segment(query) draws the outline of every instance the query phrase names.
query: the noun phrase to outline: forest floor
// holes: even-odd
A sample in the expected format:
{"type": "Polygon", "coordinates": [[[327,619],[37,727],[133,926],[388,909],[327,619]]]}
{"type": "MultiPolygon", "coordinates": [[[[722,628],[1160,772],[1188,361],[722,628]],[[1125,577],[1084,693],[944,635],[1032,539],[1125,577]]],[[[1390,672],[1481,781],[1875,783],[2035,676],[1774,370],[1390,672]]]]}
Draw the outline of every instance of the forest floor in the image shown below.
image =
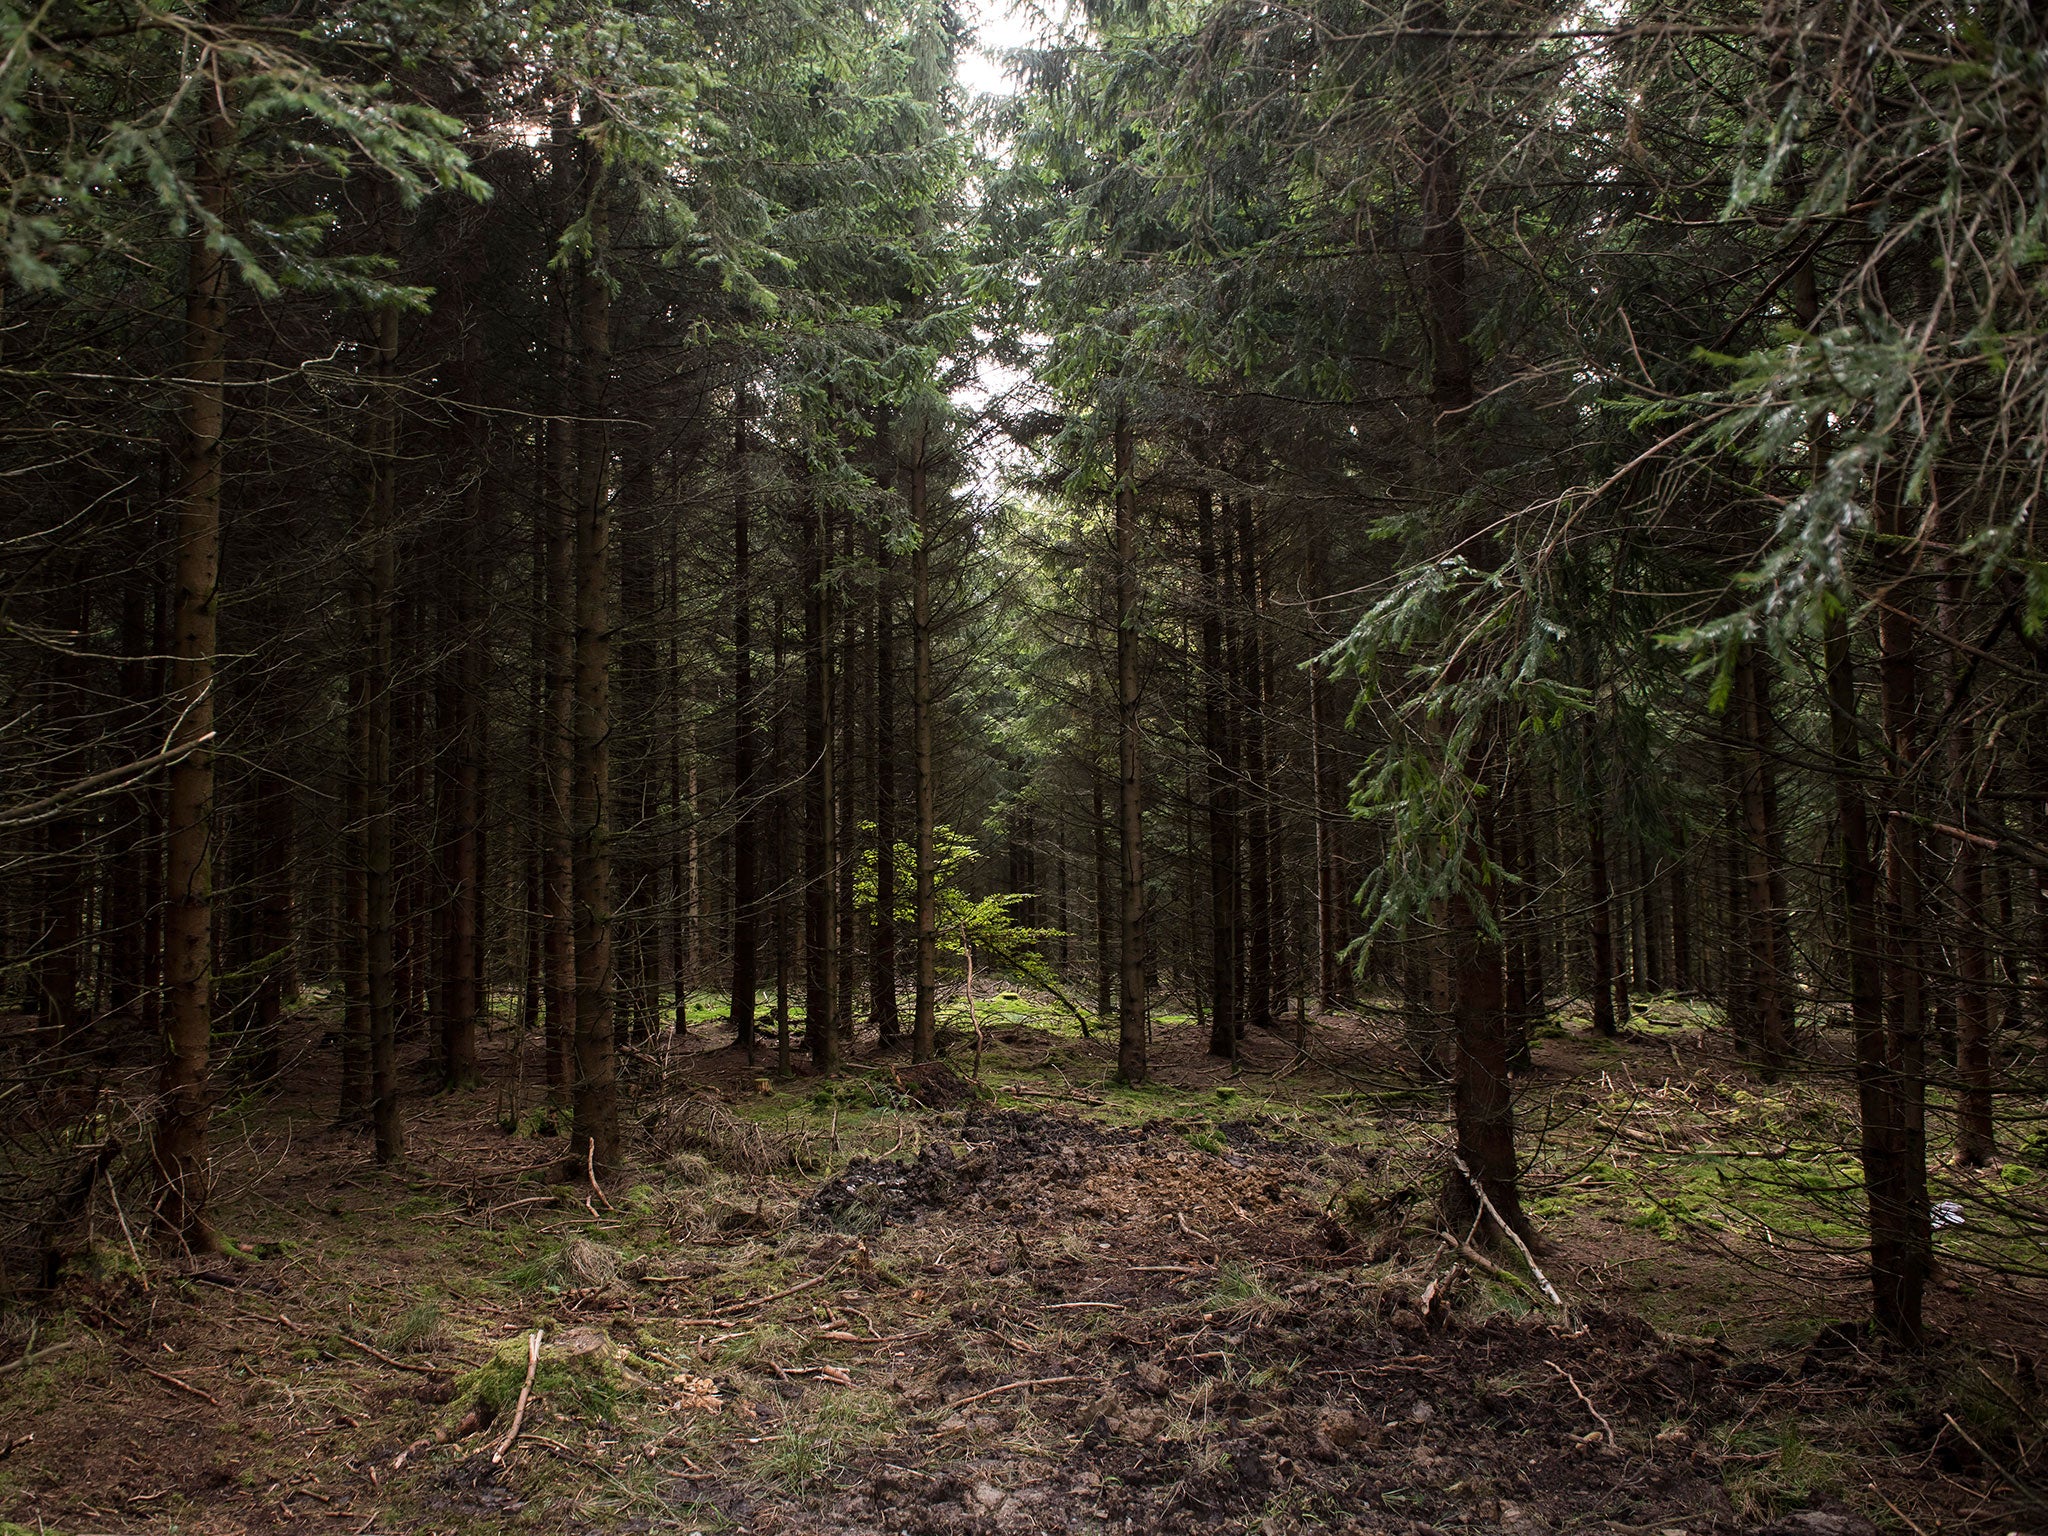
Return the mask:
{"type": "Polygon", "coordinates": [[[1188,1019],[1159,1022],[1151,1086],[1113,1088],[1110,1051],[1014,992],[982,1003],[981,1095],[968,1082],[973,1042],[955,1037],[943,1071],[865,1053],[842,1080],[778,1079],[698,1024],[633,1133],[630,1168],[601,1181],[565,1177],[549,1117],[488,1090],[411,1101],[405,1165],[380,1172],[359,1134],[333,1128],[316,1013],[281,1092],[222,1107],[218,1211],[229,1254],[174,1263],[131,1247],[102,1202],[58,1292],[1,1325],[0,1517],[34,1532],[1166,1532],[1783,1533],[2041,1531],[2048,1291],[1951,1262],[1930,1301],[1935,1342],[1919,1356],[1893,1355],[1844,1322],[1862,1314],[1842,1083],[1824,1073],[1770,1088],[1705,1050],[1707,1034],[1675,1003],[1616,1043],[1547,1030],[1518,1109],[1553,1305],[1517,1254],[1465,1259],[1439,1233],[1434,1199],[1447,1136],[1441,1095],[1404,1087],[1386,1027],[1348,1016],[1315,1020],[1313,1057],[1255,1032],[1234,1076],[1188,1019]],[[528,1405],[511,1438],[534,1333],[542,1340],[528,1405]]]}

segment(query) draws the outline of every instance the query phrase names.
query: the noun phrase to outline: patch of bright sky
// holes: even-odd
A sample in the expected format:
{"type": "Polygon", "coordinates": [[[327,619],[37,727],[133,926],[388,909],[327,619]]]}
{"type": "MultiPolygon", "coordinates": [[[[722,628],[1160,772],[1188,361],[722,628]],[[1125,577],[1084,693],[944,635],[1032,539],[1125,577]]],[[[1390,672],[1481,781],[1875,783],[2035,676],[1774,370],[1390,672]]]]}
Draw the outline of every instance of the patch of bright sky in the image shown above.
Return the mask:
{"type": "Polygon", "coordinates": [[[1006,50],[1028,46],[1043,38],[1049,30],[1047,13],[1031,0],[965,0],[962,9],[974,32],[974,45],[960,55],[956,73],[962,85],[972,93],[987,95],[1015,95],[1018,87],[999,57],[1006,50]]]}

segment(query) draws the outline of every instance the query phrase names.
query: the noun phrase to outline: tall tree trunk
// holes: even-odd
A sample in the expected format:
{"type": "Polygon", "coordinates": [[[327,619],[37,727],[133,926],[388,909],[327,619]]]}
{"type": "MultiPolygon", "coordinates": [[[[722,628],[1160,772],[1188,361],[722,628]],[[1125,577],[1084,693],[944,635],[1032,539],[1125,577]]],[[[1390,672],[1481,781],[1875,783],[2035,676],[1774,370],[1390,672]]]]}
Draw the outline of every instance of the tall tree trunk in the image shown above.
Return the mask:
{"type": "Polygon", "coordinates": [[[620,1149],[614,1054],[611,858],[609,818],[611,729],[610,668],[612,637],[609,610],[612,518],[608,481],[611,440],[603,422],[610,368],[609,293],[607,277],[609,180],[597,146],[586,146],[590,249],[577,266],[579,412],[575,581],[574,751],[572,808],[575,1008],[572,1160],[579,1164],[614,1167],[620,1149]]]}
{"type": "Polygon", "coordinates": [[[1530,1064],[1528,1054],[1534,1032],[1548,1020],[1548,969],[1545,958],[1545,943],[1548,930],[1543,909],[1545,863],[1541,830],[1535,814],[1536,799],[1530,788],[1531,774],[1527,771],[1510,775],[1518,854],[1526,887],[1519,900],[1525,976],[1525,1005],[1522,1019],[1510,1029],[1517,1071],[1530,1064]]]}
{"type": "MultiPolygon", "coordinates": [[[[73,1066],[82,1040],[80,992],[88,949],[87,914],[90,897],[86,815],[76,804],[43,827],[41,898],[44,942],[36,973],[43,1029],[56,1050],[60,1070],[73,1066]]],[[[65,587],[54,594],[51,628],[73,634],[69,650],[52,656],[42,683],[44,726],[56,750],[46,761],[52,789],[90,772],[89,683],[83,653],[92,649],[90,575],[84,561],[72,561],[65,587]]]]}
{"type": "Polygon", "coordinates": [[[1247,882],[1244,933],[1245,956],[1244,1011],[1246,1025],[1270,1031],[1274,1026],[1272,995],[1274,981],[1271,788],[1268,778],[1262,627],[1259,599],[1257,529],[1251,499],[1246,495],[1237,500],[1236,515],[1240,616],[1237,642],[1238,678],[1244,782],[1248,799],[1243,811],[1247,836],[1247,882]]]}
{"type": "Polygon", "coordinates": [[[1147,1003],[1145,982],[1140,690],[1138,656],[1137,504],[1133,438],[1127,418],[1118,415],[1113,446],[1115,464],[1117,669],[1119,741],[1119,814],[1121,837],[1121,894],[1119,914],[1119,1019],[1118,1080],[1134,1086],[1147,1078],[1147,1003]]]}
{"type": "Polygon", "coordinates": [[[1920,735],[1918,619],[1909,608],[1913,558],[1908,546],[1912,536],[1894,483],[1883,481],[1875,498],[1887,592],[1878,612],[1880,715],[1892,768],[1881,838],[1884,862],[1884,990],[1891,1091],[1903,1238],[1913,1251],[1908,1264],[1924,1276],[1931,1262],[1930,1212],[1925,1182],[1925,900],[1919,783],[1920,735]]]}
{"type": "Polygon", "coordinates": [[[1691,896],[1691,851],[1682,825],[1674,823],[1672,830],[1675,860],[1672,876],[1667,882],[1672,953],[1672,985],[1681,995],[1695,995],[1698,987],[1692,941],[1691,896]]]}
{"type": "Polygon", "coordinates": [[[931,649],[932,625],[930,602],[929,545],[932,533],[928,520],[924,437],[920,433],[916,456],[911,466],[910,519],[919,539],[912,553],[913,704],[913,744],[916,810],[915,893],[917,947],[912,1055],[916,1063],[935,1057],[936,961],[936,925],[937,919],[935,845],[936,791],[933,730],[934,690],[931,649]]]}
{"type": "Polygon", "coordinates": [[[1782,1070],[1789,1057],[1790,1011],[1786,961],[1777,948],[1779,918],[1774,909],[1771,860],[1777,812],[1771,737],[1773,726],[1768,659],[1758,659],[1753,647],[1745,646],[1737,662],[1732,703],[1743,751],[1741,798],[1744,833],[1743,878],[1746,912],[1745,1014],[1753,1019],[1761,1065],[1768,1075],[1782,1070]]]}
{"type": "Polygon", "coordinates": [[[342,848],[342,929],[343,1011],[338,1122],[347,1126],[366,1122],[370,1111],[370,993],[368,846],[372,690],[374,686],[372,648],[374,641],[372,555],[367,534],[375,519],[367,505],[376,494],[374,461],[365,499],[363,547],[357,552],[363,568],[349,582],[351,660],[345,719],[347,757],[342,848]]]}
{"type": "Polygon", "coordinates": [[[874,615],[875,863],[875,907],[870,952],[870,996],[879,1044],[885,1048],[895,1044],[901,1032],[897,1004],[895,812],[896,808],[896,753],[893,565],[885,536],[877,534],[875,548],[877,572],[874,615]]]}
{"type": "MultiPolygon", "coordinates": [[[[521,1067],[527,1042],[535,1038],[543,1026],[545,905],[548,809],[546,769],[548,740],[546,675],[550,626],[547,581],[548,524],[552,514],[552,503],[544,490],[533,509],[529,591],[529,652],[527,668],[527,732],[523,765],[526,785],[526,875],[523,894],[523,953],[520,1021],[521,1067]]],[[[545,424],[540,457],[541,483],[546,484],[545,424]]],[[[543,1037],[544,1074],[547,1053],[543,1037]]]]}
{"type": "MultiPolygon", "coordinates": [[[[556,269],[549,297],[548,336],[555,387],[555,413],[547,424],[547,577],[546,730],[547,804],[543,827],[545,907],[544,967],[546,976],[545,1078],[553,1108],[569,1107],[575,1022],[574,858],[571,809],[574,792],[576,669],[577,393],[574,366],[575,274],[565,267],[556,269]]],[[[572,219],[577,168],[575,139],[566,92],[558,100],[552,121],[550,173],[562,225],[572,219]]]]}
{"type": "Polygon", "coordinates": [[[252,876],[255,909],[252,915],[256,976],[247,1066],[250,1079],[265,1084],[275,1079],[282,1065],[284,1013],[293,987],[296,903],[295,878],[298,866],[291,781],[277,772],[257,773],[252,819],[255,854],[252,876]]]}
{"type": "Polygon", "coordinates": [[[1093,866],[1094,908],[1095,1013],[1099,1020],[1108,1021],[1114,1006],[1115,978],[1115,946],[1112,938],[1115,914],[1111,885],[1110,835],[1102,770],[1092,762],[1090,768],[1092,862],[1093,866]]]}
{"type": "MultiPolygon", "coordinates": [[[[1504,1058],[1507,1070],[1522,1073],[1532,1067],[1529,959],[1533,921],[1528,893],[1531,886],[1528,829],[1525,816],[1526,796],[1516,784],[1494,815],[1499,850],[1498,861],[1509,881],[1501,886],[1499,923],[1504,936],[1503,1010],[1504,1058]]],[[[1510,770],[1510,780],[1522,778],[1510,770]]]]}
{"type": "Polygon", "coordinates": [[[1210,978],[1212,1001],[1209,1054],[1230,1059],[1237,1057],[1238,1017],[1236,989],[1237,909],[1236,829],[1233,803],[1236,769],[1234,748],[1228,737],[1222,645],[1222,608],[1227,595],[1217,556],[1212,492],[1205,488],[1197,491],[1198,559],[1205,603],[1201,625],[1201,646],[1209,879],[1210,978]]]}
{"type": "Polygon", "coordinates": [[[772,667],[776,699],[771,712],[773,723],[769,744],[770,764],[773,869],[771,878],[773,963],[775,982],[774,1022],[778,1072],[785,1077],[793,1072],[790,1007],[795,914],[793,900],[793,822],[784,696],[786,627],[782,595],[778,590],[771,605],[772,667]]]}
{"type": "MultiPolygon", "coordinates": [[[[1452,978],[1452,1032],[1455,1044],[1453,1104],[1458,1153],[1503,1220],[1526,1236],[1528,1227],[1519,1203],[1501,949],[1480,925],[1473,903],[1462,892],[1450,900],[1450,970],[1452,978]]],[[[1481,812],[1482,837],[1491,837],[1492,807],[1481,812]]],[[[1451,1203],[1454,1209],[1465,1206],[1464,1191],[1460,1189],[1451,1203]]]]}
{"type": "MultiPolygon", "coordinates": [[[[110,835],[112,855],[106,881],[104,927],[108,937],[108,1012],[128,1024],[139,1022],[139,1006],[148,986],[145,956],[147,874],[158,853],[150,837],[148,790],[139,788],[116,800],[110,835]]],[[[148,617],[150,573],[140,549],[134,556],[140,568],[129,570],[122,585],[119,623],[120,679],[124,724],[122,748],[140,758],[155,749],[151,731],[154,697],[151,674],[148,617]]]]}
{"type": "Polygon", "coordinates": [[[483,556],[481,533],[486,514],[488,450],[480,454],[468,495],[453,582],[453,623],[449,719],[444,723],[451,760],[445,789],[448,796],[447,918],[440,1048],[445,1088],[470,1088],[480,1081],[477,1038],[480,998],[481,836],[484,759],[483,635],[475,597],[474,566],[483,556]]]}
{"type": "MultiPolygon", "coordinates": [[[[1982,851],[1970,838],[1956,839],[1950,881],[1956,906],[1955,923],[1956,978],[1955,1005],[1956,1059],[1958,1070],[1956,1157],[1964,1166],[1983,1167],[1995,1154],[1994,1138],[1987,950],[1987,917],[1982,851]]],[[[1967,708],[1967,675],[1961,632],[1966,580],[1952,556],[1943,569],[1939,597],[1939,620],[1942,633],[1951,643],[1951,661],[1944,715],[1949,727],[1949,792],[1958,826],[1964,826],[1975,750],[1974,720],[1967,708]]]]}
{"type": "Polygon", "coordinates": [[[1343,1006],[1348,1000],[1341,955],[1341,900],[1338,849],[1340,826],[1328,702],[1328,681],[1320,662],[1311,661],[1308,668],[1308,687],[1311,761],[1310,767],[1315,819],[1316,908],[1316,940],[1318,995],[1325,1010],[1343,1006]]]}
{"type": "Polygon", "coordinates": [[[394,752],[393,597],[396,579],[397,429],[395,382],[399,311],[388,305],[378,315],[377,366],[381,384],[375,405],[374,450],[365,525],[364,664],[366,671],[364,745],[364,865],[366,1009],[370,1065],[370,1111],[376,1161],[386,1165],[404,1154],[397,1065],[397,1002],[395,990],[394,752]]]}
{"type": "MultiPolygon", "coordinates": [[[[834,979],[833,1025],[844,1051],[851,1051],[854,1034],[853,1007],[857,981],[855,890],[852,850],[856,840],[857,771],[856,714],[858,659],[855,603],[845,600],[838,604],[840,642],[834,679],[834,735],[827,749],[835,755],[834,853],[828,865],[834,889],[836,969],[834,979]]],[[[837,519],[841,526],[840,553],[850,565],[855,555],[853,517],[845,511],[837,519]]]]}
{"type": "Polygon", "coordinates": [[[748,392],[742,388],[736,399],[733,444],[736,481],[733,503],[733,689],[732,756],[734,795],[737,811],[731,841],[733,885],[731,980],[729,1019],[736,1043],[753,1059],[756,1043],[760,895],[758,865],[760,822],[755,774],[761,725],[752,676],[752,620],[751,489],[748,472],[746,422],[749,406],[748,392]]]}
{"type": "Polygon", "coordinates": [[[1913,1182],[1924,1184],[1924,1168],[1916,1172],[1903,1167],[1895,1075],[1885,1028],[1878,871],[1872,855],[1869,816],[1861,769],[1855,677],[1846,615],[1838,608],[1827,617],[1823,645],[1841,865],[1844,928],[1861,1129],[1860,1152],[1869,1211],[1874,1318],[1881,1330],[1901,1341],[1917,1343],[1923,1335],[1922,1307],[1926,1270],[1923,1245],[1914,1229],[1913,1182]]]}
{"type": "Polygon", "coordinates": [[[829,533],[824,509],[808,497],[799,511],[804,562],[806,689],[805,726],[805,947],[806,1047],[816,1069],[829,1075],[838,1071],[839,1045],[835,1026],[838,955],[836,864],[837,844],[830,602],[828,589],[829,533]]]}
{"type": "MultiPolygon", "coordinates": [[[[159,1183],[154,1217],[163,1233],[192,1251],[215,1252],[218,1243],[207,1221],[213,938],[214,685],[217,585],[220,559],[221,451],[225,381],[228,261],[204,225],[190,240],[182,361],[181,427],[177,449],[174,615],[168,704],[177,726],[171,744],[183,752],[171,769],[167,811],[165,961],[168,1020],[153,1152],[159,1183]]],[[[194,195],[209,220],[216,224],[226,216],[235,125],[229,113],[227,83],[215,79],[197,90],[202,113],[195,129],[194,195]]],[[[208,0],[207,17],[222,24],[235,20],[234,0],[208,0]]]]}
{"type": "Polygon", "coordinates": [[[1615,1037],[1621,1022],[1617,1020],[1615,993],[1617,970],[1613,943],[1612,904],[1604,821],[1604,798],[1596,792],[1587,812],[1586,827],[1589,888],[1589,929],[1593,1026],[1598,1035],[1615,1037]]]}

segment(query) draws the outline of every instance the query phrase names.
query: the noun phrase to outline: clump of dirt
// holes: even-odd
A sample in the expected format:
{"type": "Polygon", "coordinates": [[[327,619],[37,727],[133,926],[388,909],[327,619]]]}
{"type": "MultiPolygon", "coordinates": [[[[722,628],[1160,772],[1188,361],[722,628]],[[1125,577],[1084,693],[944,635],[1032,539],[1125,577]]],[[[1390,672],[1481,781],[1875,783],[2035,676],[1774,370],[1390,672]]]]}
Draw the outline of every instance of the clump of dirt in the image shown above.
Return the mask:
{"type": "Polygon", "coordinates": [[[921,1213],[948,1208],[973,1194],[999,1198],[1004,1184],[1079,1183],[1096,1169],[1084,1153],[1107,1146],[1132,1146],[1143,1140],[1140,1134],[1055,1114],[975,1107],[968,1112],[959,1132],[965,1145],[957,1154],[949,1143],[933,1144],[908,1161],[857,1158],[803,1202],[798,1219],[820,1227],[885,1225],[916,1219],[921,1213]]]}
{"type": "Polygon", "coordinates": [[[893,1084],[913,1105],[934,1110],[950,1110],[973,1104],[981,1095],[977,1086],[960,1077],[942,1062],[933,1061],[897,1069],[893,1074],[893,1084]]]}

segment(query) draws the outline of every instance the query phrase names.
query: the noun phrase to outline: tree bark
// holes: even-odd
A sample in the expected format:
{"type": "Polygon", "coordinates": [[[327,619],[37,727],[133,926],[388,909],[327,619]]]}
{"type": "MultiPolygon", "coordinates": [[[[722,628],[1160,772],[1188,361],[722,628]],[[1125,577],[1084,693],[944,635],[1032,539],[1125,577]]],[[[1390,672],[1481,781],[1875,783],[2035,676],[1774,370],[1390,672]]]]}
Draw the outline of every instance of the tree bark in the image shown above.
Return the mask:
{"type": "Polygon", "coordinates": [[[1878,615],[1880,712],[1891,770],[1882,829],[1885,1017],[1898,1183],[1896,1201],[1909,1266],[1924,1276],[1931,1262],[1931,1226],[1925,1179],[1925,899],[1919,769],[1922,750],[1917,618],[1910,590],[1913,560],[1898,486],[1886,475],[1875,489],[1876,522],[1880,540],[1880,567],[1887,584],[1878,615]]]}
{"type": "Polygon", "coordinates": [[[1248,799],[1244,809],[1247,838],[1247,883],[1244,934],[1245,949],[1244,1012],[1246,1025],[1270,1031],[1275,1024],[1272,1002],[1274,973],[1271,797],[1266,756],[1266,706],[1264,696],[1264,648],[1259,597],[1257,527],[1251,498],[1241,495],[1236,506],[1237,549],[1240,608],[1238,694],[1242,727],[1244,781],[1248,799]]]}
{"type": "Polygon", "coordinates": [[[877,534],[875,548],[877,574],[874,615],[875,903],[870,952],[870,997],[879,1044],[885,1048],[896,1044],[901,1031],[897,1005],[895,814],[896,803],[895,654],[894,648],[893,567],[885,536],[877,534]]]}
{"type": "MultiPolygon", "coordinates": [[[[549,302],[549,348],[555,384],[555,414],[547,424],[547,713],[546,734],[547,802],[543,830],[545,907],[544,964],[546,979],[545,1077],[552,1107],[567,1109],[571,1091],[576,989],[575,952],[574,856],[571,813],[575,775],[576,667],[577,395],[574,350],[575,274],[557,268],[549,302]]],[[[573,193],[578,174],[567,94],[558,99],[552,125],[550,172],[558,202],[557,218],[565,226],[573,216],[573,193]]]]}
{"type": "Polygon", "coordinates": [[[1790,1011],[1785,958],[1779,950],[1779,915],[1775,909],[1771,852],[1777,837],[1777,801],[1771,738],[1773,727],[1768,663],[1746,645],[1737,662],[1732,703],[1743,751],[1741,801],[1744,835],[1742,863],[1745,906],[1747,1015],[1753,1020],[1760,1063],[1768,1076],[1782,1070],[1789,1057],[1790,1011]]]}
{"type": "Polygon", "coordinates": [[[758,866],[760,828],[756,771],[761,726],[752,675],[752,579],[751,492],[747,461],[746,422],[750,401],[744,388],[736,397],[733,442],[736,483],[733,501],[733,680],[732,767],[736,813],[731,844],[733,887],[731,977],[729,1016],[735,1044],[745,1050],[751,1063],[756,1046],[760,892],[758,866]]]}
{"type": "Polygon", "coordinates": [[[913,1062],[929,1061],[935,1057],[936,961],[936,929],[937,917],[935,851],[936,794],[933,721],[934,697],[931,643],[929,548],[932,532],[928,517],[924,438],[920,435],[915,459],[911,465],[910,518],[919,538],[912,555],[913,700],[913,744],[916,810],[915,895],[917,948],[912,1052],[913,1062]]]}
{"type": "Polygon", "coordinates": [[[404,1155],[396,1056],[397,1006],[395,987],[394,754],[393,599],[396,577],[397,427],[395,383],[399,311],[388,305],[378,314],[377,367],[381,385],[374,407],[374,446],[365,528],[364,660],[367,676],[365,689],[364,862],[366,1005],[370,1066],[370,1112],[376,1161],[387,1165],[404,1155]]]}
{"type": "Polygon", "coordinates": [[[1234,800],[1236,768],[1234,748],[1228,736],[1222,644],[1222,608],[1227,595],[1218,560],[1212,493],[1206,488],[1197,491],[1198,561],[1205,602],[1200,635],[1205,748],[1209,889],[1210,980],[1212,996],[1209,1054],[1234,1060],[1237,1054],[1238,1022],[1236,975],[1237,936],[1237,869],[1234,800]]]}
{"type": "MultiPolygon", "coordinates": [[[[190,240],[181,367],[183,397],[177,456],[174,594],[168,707],[177,725],[171,744],[184,752],[171,769],[167,810],[165,960],[168,1023],[153,1152],[159,1182],[154,1218],[165,1235],[193,1251],[212,1252],[219,1246],[205,1216],[211,1181],[208,1161],[209,1063],[213,976],[214,675],[216,648],[229,260],[204,225],[190,240]]],[[[226,214],[234,133],[226,82],[217,79],[200,85],[201,114],[195,129],[194,193],[209,222],[218,223],[226,214]]],[[[223,23],[234,20],[233,0],[209,0],[208,18],[223,23]]]]}
{"type": "Polygon", "coordinates": [[[1121,838],[1121,897],[1119,907],[1119,1012],[1118,1079],[1128,1085],[1142,1084],[1147,1075],[1147,1002],[1145,980],[1140,688],[1138,654],[1137,506],[1133,437],[1127,418],[1120,414],[1115,425],[1113,449],[1115,474],[1117,665],[1119,744],[1119,815],[1121,838]]]}
{"type": "Polygon", "coordinates": [[[1846,954],[1861,1130],[1860,1151],[1868,1203],[1874,1319],[1882,1331],[1903,1342],[1917,1344],[1923,1336],[1922,1309],[1926,1270],[1924,1226],[1916,1232],[1914,1183],[1924,1191],[1924,1166],[1917,1171],[1905,1166],[1896,1077],[1885,1026],[1878,872],[1872,854],[1868,807],[1861,771],[1855,677],[1846,615],[1838,608],[1827,616],[1822,637],[1837,817],[1846,954]]]}
{"type": "Polygon", "coordinates": [[[449,716],[443,723],[450,760],[444,790],[448,803],[447,914],[441,1012],[440,1056],[445,1089],[465,1089],[481,1082],[477,1037],[481,1006],[480,967],[484,730],[482,628],[476,605],[474,566],[484,556],[480,536],[486,513],[488,450],[479,453],[457,545],[456,569],[453,573],[449,716]]]}
{"type": "Polygon", "coordinates": [[[1619,1029],[1615,999],[1617,971],[1613,942],[1612,905],[1604,823],[1604,798],[1596,792],[1586,816],[1587,858],[1589,885],[1589,923],[1593,1025],[1597,1034],[1613,1038],[1619,1029]]]}
{"type": "Polygon", "coordinates": [[[614,1054],[611,858],[609,817],[611,732],[610,667],[612,636],[609,611],[612,521],[608,482],[610,439],[603,421],[610,370],[609,287],[603,270],[608,254],[608,180],[598,147],[586,144],[586,184],[589,188],[590,250],[577,264],[579,416],[575,565],[575,630],[572,843],[575,985],[572,1161],[606,1170],[618,1162],[619,1126],[614,1054]]]}
{"type": "MultiPolygon", "coordinates": [[[[1955,902],[1955,1030],[1958,1073],[1956,1159],[1965,1166],[1983,1167],[1995,1154],[1986,936],[1987,918],[1983,855],[1978,845],[1966,838],[1955,840],[1950,882],[1955,902]]],[[[1965,693],[1967,673],[1961,631],[1966,578],[1952,557],[1944,566],[1939,595],[1939,623],[1944,636],[1951,642],[1951,662],[1944,717],[1948,722],[1949,792],[1958,825],[1964,825],[1975,749],[1975,732],[1965,693]]]]}
{"type": "Polygon", "coordinates": [[[836,859],[837,845],[831,621],[828,579],[830,544],[825,512],[808,497],[799,512],[804,563],[806,691],[805,724],[805,1038],[814,1068],[830,1076],[839,1066],[839,1041],[835,1025],[838,947],[836,859]]]}

